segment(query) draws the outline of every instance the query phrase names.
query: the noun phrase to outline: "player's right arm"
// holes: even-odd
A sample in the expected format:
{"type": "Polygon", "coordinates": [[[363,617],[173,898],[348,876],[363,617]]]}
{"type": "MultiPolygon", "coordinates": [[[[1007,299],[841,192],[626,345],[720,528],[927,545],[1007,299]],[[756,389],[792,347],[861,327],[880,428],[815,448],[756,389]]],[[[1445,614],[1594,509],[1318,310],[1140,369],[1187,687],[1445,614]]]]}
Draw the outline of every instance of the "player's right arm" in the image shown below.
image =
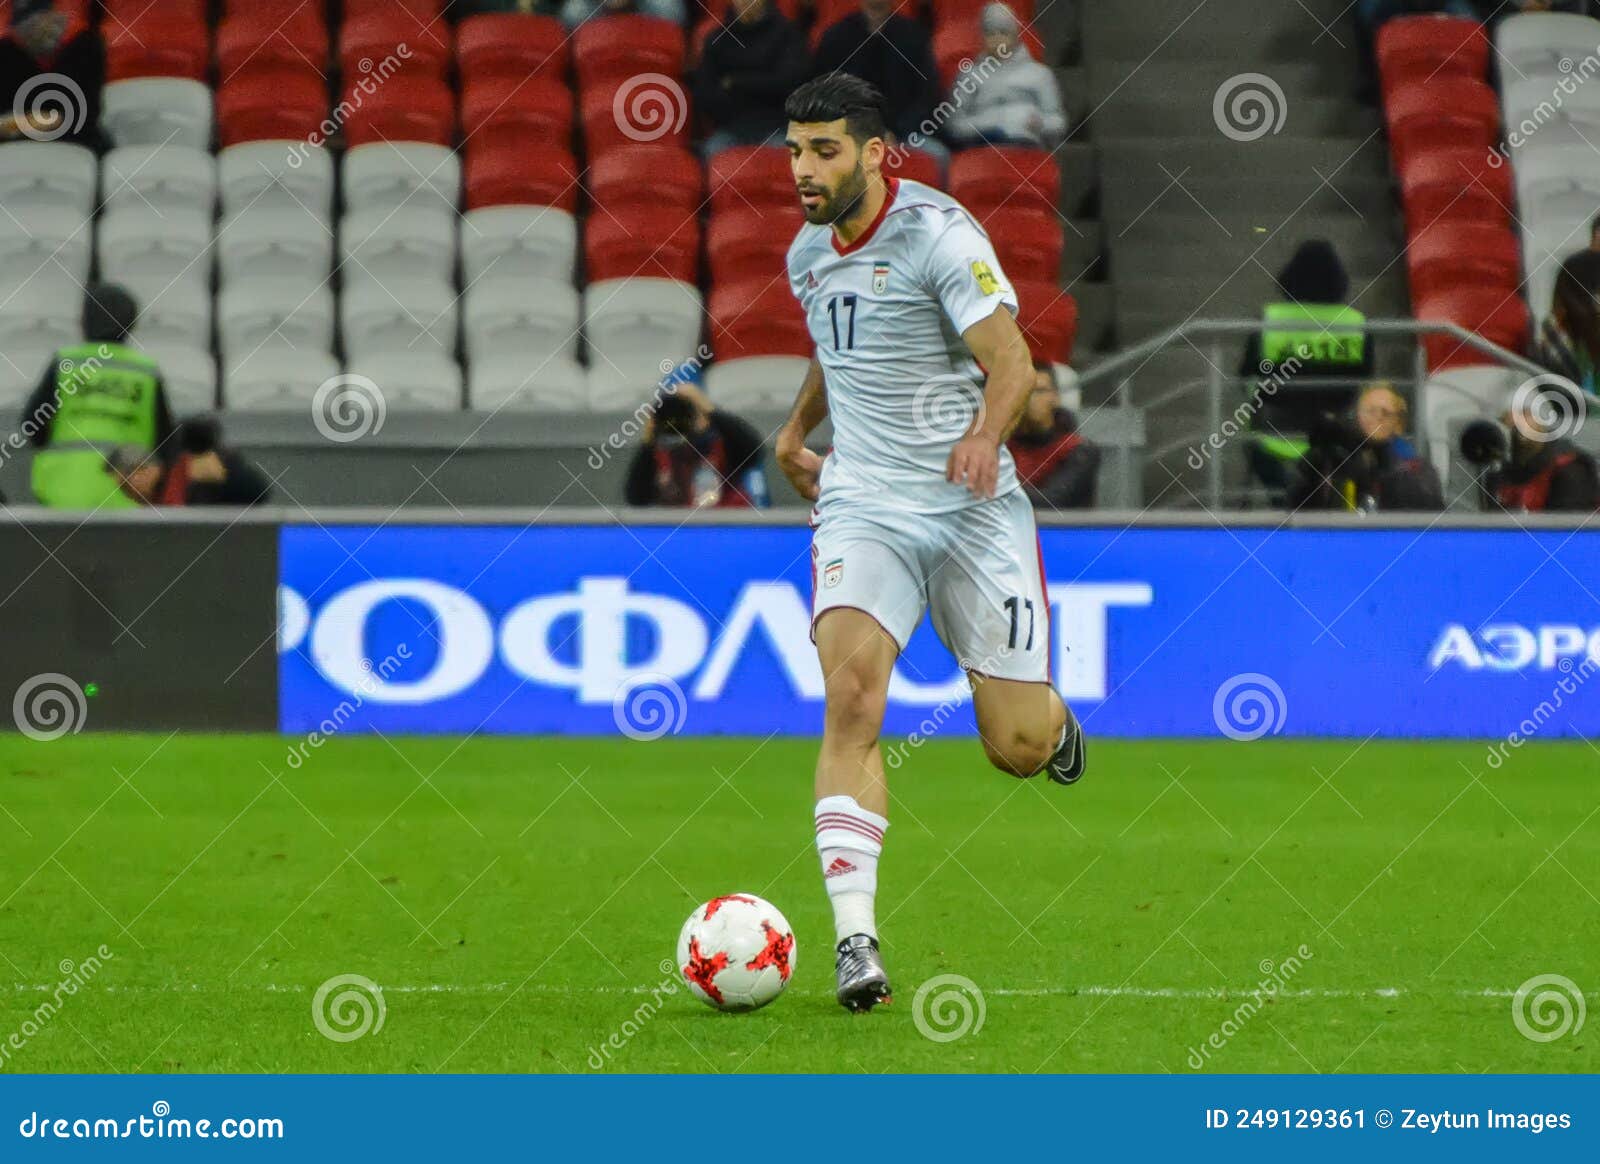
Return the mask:
{"type": "Polygon", "coordinates": [[[797,492],[808,501],[816,501],[819,491],[819,477],[823,458],[805,446],[805,438],[828,414],[824,374],[819,361],[813,357],[788,420],[778,431],[774,444],[774,454],[778,464],[797,492]]]}

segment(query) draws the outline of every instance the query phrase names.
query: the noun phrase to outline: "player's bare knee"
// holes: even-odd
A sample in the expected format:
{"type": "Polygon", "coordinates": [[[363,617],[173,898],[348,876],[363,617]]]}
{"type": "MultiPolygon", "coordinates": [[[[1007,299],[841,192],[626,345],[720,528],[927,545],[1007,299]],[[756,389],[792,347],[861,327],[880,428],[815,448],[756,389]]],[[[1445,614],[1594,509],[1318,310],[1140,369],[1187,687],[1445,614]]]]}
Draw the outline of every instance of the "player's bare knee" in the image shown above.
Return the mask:
{"type": "Polygon", "coordinates": [[[991,765],[1000,771],[1018,778],[1028,778],[1038,773],[1044,768],[1050,757],[1050,751],[1047,744],[1024,733],[1013,733],[999,741],[985,734],[983,741],[985,754],[991,765]]]}
{"type": "Polygon", "coordinates": [[[829,721],[844,729],[872,725],[875,733],[877,724],[881,722],[887,693],[868,667],[846,663],[827,676],[825,684],[827,716],[829,721]]]}

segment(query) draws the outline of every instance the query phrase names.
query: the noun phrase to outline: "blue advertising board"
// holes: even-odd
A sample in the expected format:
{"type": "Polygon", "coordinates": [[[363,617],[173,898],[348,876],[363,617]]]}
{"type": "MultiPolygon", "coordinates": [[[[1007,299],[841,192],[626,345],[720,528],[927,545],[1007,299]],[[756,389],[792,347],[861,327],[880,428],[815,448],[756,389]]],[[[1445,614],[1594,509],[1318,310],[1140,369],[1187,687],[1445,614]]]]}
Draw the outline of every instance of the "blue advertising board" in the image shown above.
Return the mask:
{"type": "MultiPolygon", "coordinates": [[[[1600,724],[1600,634],[1600,532],[1554,530],[1177,528],[1044,528],[1040,543],[1050,600],[1054,679],[1093,735],[1135,737],[1415,737],[1594,736],[1600,724]]],[[[823,680],[809,636],[810,532],[802,526],[287,526],[280,537],[280,719],[283,732],[380,730],[386,733],[809,734],[821,731],[823,680]]],[[[895,669],[884,735],[973,732],[964,677],[925,619],[895,669]]]]}

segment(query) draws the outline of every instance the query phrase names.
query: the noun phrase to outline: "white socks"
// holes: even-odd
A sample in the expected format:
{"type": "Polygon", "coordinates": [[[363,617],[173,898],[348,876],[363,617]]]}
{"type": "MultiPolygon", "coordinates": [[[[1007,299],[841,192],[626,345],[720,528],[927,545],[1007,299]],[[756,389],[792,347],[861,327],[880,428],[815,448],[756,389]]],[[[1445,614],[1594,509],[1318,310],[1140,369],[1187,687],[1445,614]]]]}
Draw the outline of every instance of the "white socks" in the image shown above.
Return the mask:
{"type": "Polygon", "coordinates": [[[878,861],[888,820],[863,808],[850,796],[829,796],[818,801],[815,812],[817,846],[827,891],[834,909],[837,941],[860,932],[877,938],[874,910],[878,861]]]}

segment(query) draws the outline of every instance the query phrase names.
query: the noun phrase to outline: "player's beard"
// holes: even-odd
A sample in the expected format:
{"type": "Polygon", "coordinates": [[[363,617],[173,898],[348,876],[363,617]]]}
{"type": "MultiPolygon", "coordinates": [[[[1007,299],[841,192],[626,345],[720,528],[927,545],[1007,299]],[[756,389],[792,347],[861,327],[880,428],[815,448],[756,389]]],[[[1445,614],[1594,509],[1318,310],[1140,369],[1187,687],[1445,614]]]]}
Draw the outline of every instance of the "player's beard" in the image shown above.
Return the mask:
{"type": "Polygon", "coordinates": [[[841,180],[836,190],[826,192],[823,200],[816,206],[805,210],[808,223],[824,225],[837,225],[846,221],[855,214],[864,202],[867,190],[867,175],[860,161],[851,173],[841,180]]]}

